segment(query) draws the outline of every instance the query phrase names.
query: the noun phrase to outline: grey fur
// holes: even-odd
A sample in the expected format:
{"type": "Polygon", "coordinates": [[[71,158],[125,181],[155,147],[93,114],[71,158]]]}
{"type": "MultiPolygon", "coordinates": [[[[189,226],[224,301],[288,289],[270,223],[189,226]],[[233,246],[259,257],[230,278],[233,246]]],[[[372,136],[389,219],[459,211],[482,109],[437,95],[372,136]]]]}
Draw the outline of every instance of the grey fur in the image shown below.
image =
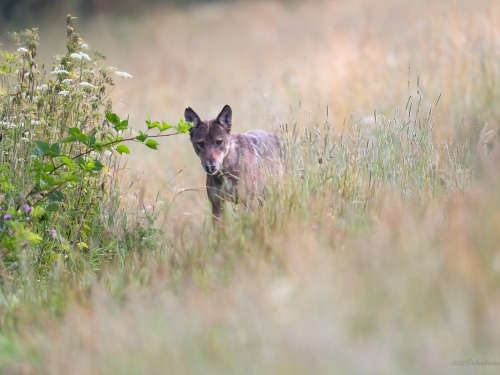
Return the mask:
{"type": "Polygon", "coordinates": [[[232,110],[227,104],[215,120],[203,121],[189,106],[185,111],[185,120],[194,124],[190,131],[190,139],[207,175],[206,183],[208,199],[211,203],[214,222],[221,222],[223,200],[235,203],[241,202],[247,205],[258,196],[262,196],[264,192],[267,166],[279,163],[280,143],[277,136],[261,130],[251,130],[243,134],[231,134],[232,124],[232,110]]]}

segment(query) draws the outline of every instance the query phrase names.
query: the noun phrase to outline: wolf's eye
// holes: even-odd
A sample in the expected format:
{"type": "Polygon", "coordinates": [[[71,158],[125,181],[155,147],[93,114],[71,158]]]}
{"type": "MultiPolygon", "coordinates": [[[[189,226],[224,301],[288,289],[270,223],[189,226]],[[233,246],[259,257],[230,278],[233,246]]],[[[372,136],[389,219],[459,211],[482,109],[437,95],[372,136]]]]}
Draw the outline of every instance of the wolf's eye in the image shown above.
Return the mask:
{"type": "Polygon", "coordinates": [[[222,144],[224,142],[221,140],[216,140],[216,143],[218,146],[222,144]]]}
{"type": "Polygon", "coordinates": [[[199,141],[198,143],[197,141],[197,144],[200,149],[204,147],[204,142],[203,141],[199,141]]]}

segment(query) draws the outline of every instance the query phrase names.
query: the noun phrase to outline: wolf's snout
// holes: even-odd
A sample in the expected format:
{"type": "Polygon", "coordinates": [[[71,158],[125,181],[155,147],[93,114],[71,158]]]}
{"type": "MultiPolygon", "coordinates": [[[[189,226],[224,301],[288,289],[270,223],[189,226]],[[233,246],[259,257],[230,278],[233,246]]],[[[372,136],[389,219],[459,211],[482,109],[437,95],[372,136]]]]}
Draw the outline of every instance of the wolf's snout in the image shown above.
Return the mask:
{"type": "Polygon", "coordinates": [[[207,173],[211,175],[215,174],[219,169],[215,162],[210,161],[206,161],[203,165],[204,168],[206,172],[207,173]]]}

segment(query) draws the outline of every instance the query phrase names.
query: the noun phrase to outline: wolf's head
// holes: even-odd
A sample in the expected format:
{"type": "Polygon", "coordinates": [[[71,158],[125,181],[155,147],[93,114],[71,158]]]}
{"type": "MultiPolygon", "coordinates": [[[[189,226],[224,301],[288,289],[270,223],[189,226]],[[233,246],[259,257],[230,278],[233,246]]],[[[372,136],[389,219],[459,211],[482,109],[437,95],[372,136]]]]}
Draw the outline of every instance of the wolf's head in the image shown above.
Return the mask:
{"type": "Polygon", "coordinates": [[[186,121],[194,124],[190,131],[190,138],[196,153],[200,158],[202,166],[207,174],[213,175],[219,172],[222,167],[223,160],[229,152],[231,139],[230,134],[232,123],[232,111],[229,105],[225,105],[219,115],[214,120],[203,121],[190,107],[186,108],[184,115],[186,121]]]}

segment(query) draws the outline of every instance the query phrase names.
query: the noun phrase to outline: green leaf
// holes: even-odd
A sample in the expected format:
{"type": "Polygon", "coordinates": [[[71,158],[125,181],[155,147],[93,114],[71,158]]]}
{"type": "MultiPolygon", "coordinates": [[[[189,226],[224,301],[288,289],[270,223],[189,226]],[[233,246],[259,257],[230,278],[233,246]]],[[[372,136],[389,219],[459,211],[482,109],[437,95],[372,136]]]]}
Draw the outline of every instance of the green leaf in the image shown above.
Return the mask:
{"type": "Polygon", "coordinates": [[[62,202],[64,198],[64,194],[60,191],[58,190],[54,190],[49,193],[48,196],[51,203],[54,202],[62,202]]]}
{"type": "MultiPolygon", "coordinates": [[[[98,171],[102,170],[104,166],[100,161],[95,159],[86,160],[82,157],[80,157],[76,159],[79,166],[82,170],[87,172],[94,171],[98,171]]],[[[66,177],[66,180],[68,180],[68,177],[66,177]]]]}
{"type": "Polygon", "coordinates": [[[158,143],[156,140],[152,139],[147,139],[145,143],[147,147],[152,148],[150,149],[155,149],[156,151],[158,143]]]}
{"type": "Polygon", "coordinates": [[[72,136],[76,138],[76,140],[77,140],[85,144],[87,143],[87,135],[83,134],[78,128],[74,127],[68,129],[68,133],[72,136]]]}
{"type": "Polygon", "coordinates": [[[120,124],[120,118],[115,113],[111,113],[109,112],[105,114],[108,121],[116,127],[117,126],[120,124]]]}
{"type": "Polygon", "coordinates": [[[126,130],[128,127],[128,120],[124,120],[119,123],[119,124],[114,127],[116,131],[122,130],[126,130]]]}
{"type": "Polygon", "coordinates": [[[55,168],[53,164],[52,163],[48,163],[43,167],[43,171],[47,173],[48,173],[52,172],[55,168]]]}
{"type": "Polygon", "coordinates": [[[87,145],[91,147],[95,145],[96,141],[96,138],[94,134],[91,134],[88,138],[88,140],[87,145]]]}
{"type": "Polygon", "coordinates": [[[39,181],[37,185],[39,189],[43,191],[49,189],[51,186],[51,184],[49,184],[42,179],[39,179],[39,181]]]}
{"type": "Polygon", "coordinates": [[[92,168],[91,169],[91,170],[96,171],[101,171],[103,169],[104,165],[98,160],[94,160],[93,163],[94,164],[92,168]]]}
{"type": "Polygon", "coordinates": [[[144,143],[145,141],[149,136],[146,134],[142,133],[142,131],[140,131],[140,135],[136,137],[137,140],[144,143]]]}
{"type": "Polygon", "coordinates": [[[43,141],[35,141],[35,148],[32,152],[31,155],[34,155],[43,156],[47,155],[47,151],[49,150],[49,145],[47,142],[43,141]]]}
{"type": "Polygon", "coordinates": [[[192,125],[181,118],[176,128],[179,133],[185,133],[183,134],[189,133],[189,130],[192,125]]]}
{"type": "Polygon", "coordinates": [[[74,136],[70,136],[65,138],[62,140],[62,143],[68,143],[75,142],[77,140],[74,136]]]}
{"type": "Polygon", "coordinates": [[[74,169],[75,165],[75,164],[69,157],[62,155],[64,156],[60,156],[60,158],[61,162],[65,164],[70,170],[74,169]]]}
{"type": "Polygon", "coordinates": [[[39,161],[35,159],[34,158],[32,168],[30,168],[30,172],[33,172],[42,170],[44,166],[44,164],[39,161]]]}
{"type": "Polygon", "coordinates": [[[60,144],[58,142],[51,144],[50,150],[57,153],[60,153],[60,144]]]}
{"type": "Polygon", "coordinates": [[[60,177],[59,175],[58,177],[53,179],[51,183],[53,185],[51,186],[56,186],[60,185],[65,182],[65,180],[61,178],[60,177]]]}
{"type": "Polygon", "coordinates": [[[149,129],[157,128],[160,129],[160,125],[158,121],[150,122],[152,121],[147,120],[146,123],[149,131],[149,129]]]}
{"type": "Polygon", "coordinates": [[[161,127],[158,129],[161,131],[165,131],[172,128],[176,128],[174,126],[170,125],[164,121],[163,120],[161,127]]]}
{"type": "Polygon", "coordinates": [[[59,211],[59,205],[56,203],[50,203],[45,207],[45,211],[50,212],[55,212],[59,211]]]}
{"type": "Polygon", "coordinates": [[[39,176],[40,178],[40,186],[45,186],[44,190],[45,189],[49,189],[48,188],[55,185],[54,181],[55,177],[50,174],[49,174],[53,169],[53,167],[51,163],[44,167],[48,170],[46,171],[40,172],[39,176]]]}
{"type": "Polygon", "coordinates": [[[56,157],[60,156],[60,145],[57,141],[57,143],[52,144],[47,152],[47,155],[52,157],[56,157]]]}
{"type": "Polygon", "coordinates": [[[74,173],[73,173],[65,176],[65,180],[69,182],[73,182],[76,183],[81,181],[81,177],[78,175],[74,173]]]}
{"type": "Polygon", "coordinates": [[[120,154],[127,153],[125,154],[130,154],[130,152],[127,146],[126,146],[122,144],[123,145],[119,145],[116,147],[116,151],[120,153],[120,154]]]}
{"type": "Polygon", "coordinates": [[[82,168],[84,168],[85,164],[85,160],[84,158],[80,156],[80,157],[77,158],[76,161],[78,165],[82,168]]]}
{"type": "Polygon", "coordinates": [[[108,144],[111,143],[113,144],[119,142],[123,140],[123,137],[121,136],[114,136],[110,135],[105,138],[105,139],[108,144]]]}

